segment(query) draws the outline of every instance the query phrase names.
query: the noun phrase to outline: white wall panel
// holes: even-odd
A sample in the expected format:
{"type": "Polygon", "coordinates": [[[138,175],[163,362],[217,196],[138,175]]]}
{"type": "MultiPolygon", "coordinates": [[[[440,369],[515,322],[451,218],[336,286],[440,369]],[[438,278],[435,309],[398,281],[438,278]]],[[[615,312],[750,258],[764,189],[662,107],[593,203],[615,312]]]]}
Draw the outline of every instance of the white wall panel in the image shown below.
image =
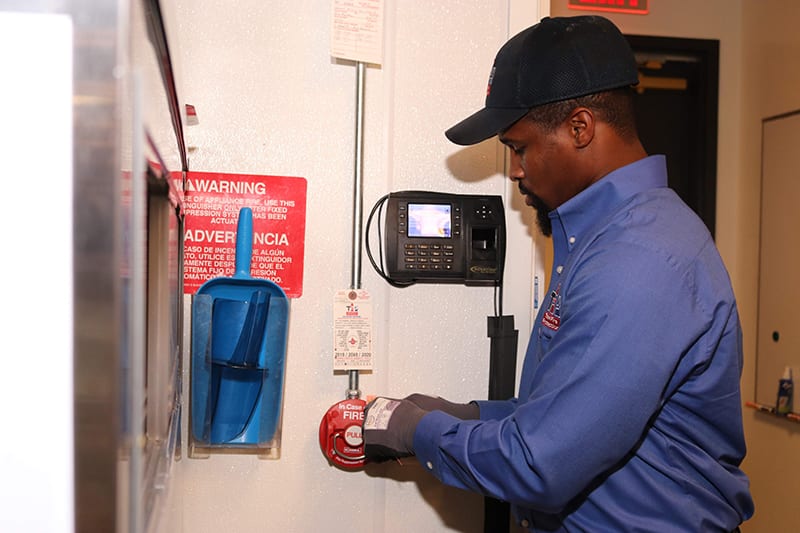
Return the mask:
{"type": "MultiPolygon", "coordinates": [[[[417,189],[477,194],[503,194],[504,186],[495,140],[466,148],[453,145],[443,135],[444,130],[482,106],[486,82],[496,50],[507,38],[507,9],[505,1],[483,2],[396,2],[389,18],[394,33],[387,49],[386,83],[392,85],[386,113],[392,120],[388,142],[393,156],[386,158],[390,190],[417,189]]],[[[386,349],[379,355],[376,376],[379,392],[400,397],[416,391],[439,394],[459,401],[487,397],[489,341],[486,336],[486,316],[493,314],[493,289],[440,285],[418,285],[403,289],[392,289],[386,302],[386,349]]],[[[446,530],[470,531],[482,527],[482,500],[479,496],[444,487],[414,462],[407,466],[387,465],[386,474],[393,480],[385,485],[386,531],[446,530]]]]}
{"type": "MultiPolygon", "coordinates": [[[[482,498],[444,487],[415,464],[376,466],[364,472],[344,472],[329,466],[317,444],[318,423],[329,406],[343,398],[348,376],[332,374],[332,300],[334,291],[349,286],[355,129],[355,64],[329,58],[330,3],[306,0],[241,0],[234,5],[203,0],[178,0],[175,12],[180,50],[181,100],[196,106],[200,124],[186,128],[191,170],[301,176],[308,179],[304,295],[292,302],[288,347],[281,459],[267,462],[250,456],[217,455],[205,460],[184,459],[178,469],[183,531],[195,533],[226,531],[482,531],[482,498]]],[[[384,64],[366,68],[364,167],[364,217],[377,199],[389,191],[408,189],[506,195],[508,181],[502,177],[504,153],[493,140],[466,149],[451,144],[442,134],[446,128],[482,106],[490,67],[497,49],[509,37],[509,8],[521,2],[449,0],[440,2],[390,1],[385,3],[384,64]]],[[[403,395],[420,390],[462,400],[487,396],[489,343],[485,318],[494,313],[492,289],[426,285],[394,290],[376,275],[364,257],[362,286],[373,294],[375,371],[360,378],[363,394],[403,395]]],[[[531,256],[530,219],[523,206],[506,204],[509,220],[515,266],[507,265],[506,314],[516,314],[522,352],[528,337],[531,256]]]]}

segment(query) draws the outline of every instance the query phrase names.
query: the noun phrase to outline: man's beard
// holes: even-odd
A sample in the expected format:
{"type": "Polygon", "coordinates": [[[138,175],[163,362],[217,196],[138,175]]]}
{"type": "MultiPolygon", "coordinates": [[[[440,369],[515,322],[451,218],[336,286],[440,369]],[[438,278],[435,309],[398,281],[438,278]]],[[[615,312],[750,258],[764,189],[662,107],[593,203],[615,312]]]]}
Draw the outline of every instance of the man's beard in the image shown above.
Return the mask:
{"type": "Polygon", "coordinates": [[[550,237],[552,234],[552,223],[549,217],[550,208],[545,204],[543,200],[520,185],[520,191],[530,199],[532,205],[536,211],[537,224],[540,230],[545,237],[550,237]]]}

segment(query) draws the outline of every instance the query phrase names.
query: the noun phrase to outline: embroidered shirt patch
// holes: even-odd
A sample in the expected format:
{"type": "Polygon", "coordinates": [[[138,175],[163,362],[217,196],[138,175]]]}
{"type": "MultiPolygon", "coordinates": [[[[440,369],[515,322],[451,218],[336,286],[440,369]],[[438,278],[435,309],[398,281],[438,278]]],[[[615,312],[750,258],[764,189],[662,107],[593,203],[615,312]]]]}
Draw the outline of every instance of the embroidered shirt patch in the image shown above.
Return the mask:
{"type": "Polygon", "coordinates": [[[561,295],[560,294],[560,283],[550,294],[550,303],[542,318],[541,323],[544,326],[554,331],[558,330],[560,326],[561,295]]]}

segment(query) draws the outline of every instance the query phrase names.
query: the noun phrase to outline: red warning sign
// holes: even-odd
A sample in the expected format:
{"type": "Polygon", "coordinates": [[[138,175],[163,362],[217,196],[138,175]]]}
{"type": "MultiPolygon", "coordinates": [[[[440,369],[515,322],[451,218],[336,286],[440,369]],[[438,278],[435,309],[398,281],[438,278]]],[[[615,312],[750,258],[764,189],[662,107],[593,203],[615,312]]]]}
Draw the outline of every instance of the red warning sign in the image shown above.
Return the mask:
{"type": "Polygon", "coordinates": [[[216,277],[232,276],[234,272],[236,228],[239,210],[243,207],[251,207],[253,215],[253,250],[250,273],[252,277],[272,280],[282,288],[288,297],[298,297],[302,295],[307,182],[305,178],[291,177],[195,172],[188,172],[185,185],[184,210],[185,215],[184,238],[184,293],[193,295],[206,280],[216,277]]]}

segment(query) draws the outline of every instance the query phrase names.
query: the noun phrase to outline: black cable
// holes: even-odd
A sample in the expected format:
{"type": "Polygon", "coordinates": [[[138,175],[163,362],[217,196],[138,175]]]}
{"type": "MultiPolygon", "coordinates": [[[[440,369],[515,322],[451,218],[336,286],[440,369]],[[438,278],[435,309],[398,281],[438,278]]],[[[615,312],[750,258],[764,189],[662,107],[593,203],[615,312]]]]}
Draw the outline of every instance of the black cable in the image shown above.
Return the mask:
{"type": "Polygon", "coordinates": [[[365,248],[369,259],[375,271],[388,283],[392,286],[398,288],[404,288],[414,284],[414,281],[401,282],[393,279],[388,276],[383,268],[383,260],[382,233],[380,223],[383,206],[389,198],[391,194],[387,194],[382,197],[373,205],[366,222],[365,231],[366,235],[365,242],[365,248]],[[379,264],[375,262],[370,244],[369,232],[373,218],[377,210],[379,212],[378,217],[379,253],[379,264]]]}
{"type": "MultiPolygon", "coordinates": [[[[383,206],[383,204],[389,199],[389,193],[380,198],[373,206],[367,218],[365,230],[366,237],[365,242],[365,248],[370,262],[377,273],[382,277],[388,281],[387,277],[381,266],[376,263],[372,254],[369,237],[371,224],[376,211],[383,206]]],[[[379,234],[379,238],[381,237],[380,232],[380,225],[378,229],[379,234]]],[[[381,249],[381,264],[382,262],[382,247],[381,249]]]]}
{"type": "Polygon", "coordinates": [[[494,285],[494,311],[496,317],[503,316],[503,284],[502,280],[497,280],[494,285]]]}
{"type": "Polygon", "coordinates": [[[383,229],[381,223],[383,216],[383,208],[385,204],[388,200],[389,195],[387,195],[384,200],[380,203],[380,207],[378,209],[378,218],[377,223],[378,237],[379,261],[380,265],[384,265],[383,244],[383,229]]]}
{"type": "Polygon", "coordinates": [[[496,316],[503,317],[503,292],[506,257],[506,235],[505,226],[501,225],[498,231],[502,233],[499,236],[497,249],[498,257],[499,275],[495,282],[495,294],[496,316]]]}

